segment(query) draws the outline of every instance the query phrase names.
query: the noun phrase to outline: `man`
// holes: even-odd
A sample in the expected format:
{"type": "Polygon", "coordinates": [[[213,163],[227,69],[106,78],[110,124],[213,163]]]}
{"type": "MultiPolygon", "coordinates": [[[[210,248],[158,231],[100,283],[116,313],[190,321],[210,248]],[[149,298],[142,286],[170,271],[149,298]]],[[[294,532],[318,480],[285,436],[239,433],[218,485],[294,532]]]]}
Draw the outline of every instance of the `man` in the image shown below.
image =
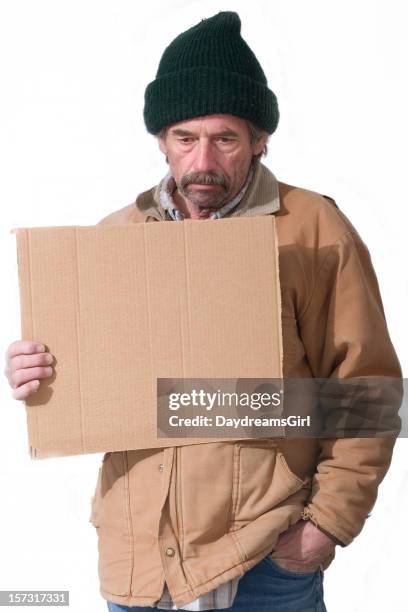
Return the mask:
{"type": "MultiPolygon", "coordinates": [[[[336,545],[347,546],[361,531],[391,461],[394,438],[264,439],[209,443],[172,448],[105,453],[91,506],[91,520],[98,533],[101,592],[111,611],[164,609],[299,612],[324,611],[323,572],[333,560],[336,545]]],[[[279,120],[277,101],[255,56],[240,35],[240,21],[237,13],[221,12],[182,33],[164,51],[155,80],[146,88],[144,118],[148,131],[156,136],[170,170],[157,186],[139,195],[135,202],[103,218],[100,224],[220,219],[224,217],[274,214],[278,236],[282,301],[283,369],[285,378],[349,378],[361,376],[401,377],[400,365],[389,337],[378,285],[368,252],[357,232],[331,198],[281,182],[259,161],[279,120]]],[[[15,399],[24,399],[38,388],[39,380],[52,373],[44,347],[32,341],[17,341],[8,348],[6,370],[15,399]]]]}

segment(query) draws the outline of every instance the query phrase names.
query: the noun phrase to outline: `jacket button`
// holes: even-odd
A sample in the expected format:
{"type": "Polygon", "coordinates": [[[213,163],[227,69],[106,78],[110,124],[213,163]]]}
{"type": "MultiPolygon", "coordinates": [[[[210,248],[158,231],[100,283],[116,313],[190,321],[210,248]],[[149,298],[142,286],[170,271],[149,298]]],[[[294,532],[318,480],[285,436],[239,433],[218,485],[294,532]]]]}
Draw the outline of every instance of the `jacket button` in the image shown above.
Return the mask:
{"type": "Polygon", "coordinates": [[[175,550],[173,548],[169,547],[168,547],[165,552],[167,556],[172,557],[175,555],[175,550]]]}
{"type": "Polygon", "coordinates": [[[160,464],[159,467],[159,471],[162,472],[164,471],[164,464],[160,464]]]}

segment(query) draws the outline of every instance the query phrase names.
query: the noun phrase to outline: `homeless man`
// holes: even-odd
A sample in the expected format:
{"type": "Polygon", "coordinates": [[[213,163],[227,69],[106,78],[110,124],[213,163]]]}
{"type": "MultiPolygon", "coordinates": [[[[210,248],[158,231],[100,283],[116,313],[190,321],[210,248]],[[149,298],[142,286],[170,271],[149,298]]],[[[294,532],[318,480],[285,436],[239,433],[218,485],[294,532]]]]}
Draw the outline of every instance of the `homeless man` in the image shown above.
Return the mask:
{"type": "MultiPolygon", "coordinates": [[[[150,450],[131,450],[104,454],[92,503],[91,520],[98,533],[100,590],[111,611],[164,609],[299,612],[324,611],[323,590],[324,571],[334,559],[336,545],[348,546],[361,531],[391,461],[395,438],[306,438],[234,440],[150,450]]],[[[164,51],[155,79],[146,87],[144,117],[148,132],[155,136],[168,164],[168,174],[155,186],[140,194],[135,202],[108,215],[99,224],[181,222],[185,219],[218,220],[226,217],[275,215],[278,240],[282,306],[283,374],[285,378],[348,378],[362,376],[401,376],[400,366],[389,336],[376,277],[365,243],[332,198],[279,181],[261,161],[270,135],[276,130],[279,117],[277,100],[254,53],[240,35],[241,22],[236,12],[221,12],[180,34],[164,51]]],[[[34,381],[49,375],[45,352],[35,353],[35,343],[19,341],[8,347],[8,373],[17,400],[35,391],[34,381]]]]}

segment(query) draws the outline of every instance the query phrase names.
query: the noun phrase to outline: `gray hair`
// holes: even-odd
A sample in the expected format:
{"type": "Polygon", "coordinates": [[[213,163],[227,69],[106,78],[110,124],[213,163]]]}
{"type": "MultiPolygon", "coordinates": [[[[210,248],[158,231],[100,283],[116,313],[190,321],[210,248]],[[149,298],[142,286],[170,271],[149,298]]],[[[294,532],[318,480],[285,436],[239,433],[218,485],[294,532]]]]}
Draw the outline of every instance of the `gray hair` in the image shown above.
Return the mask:
{"type": "MultiPolygon", "coordinates": [[[[250,137],[250,141],[251,145],[256,144],[262,137],[267,136],[267,140],[269,140],[270,135],[264,130],[253,123],[252,121],[246,119],[244,120],[248,127],[250,137]]],[[[165,139],[169,126],[165,126],[155,135],[161,139],[165,139]]],[[[266,156],[268,151],[267,144],[265,144],[264,149],[258,155],[254,155],[254,162],[258,161],[263,155],[266,156]]]]}
{"type": "MultiPolygon", "coordinates": [[[[251,145],[256,144],[259,140],[265,136],[267,136],[267,142],[270,136],[266,131],[259,127],[249,120],[245,120],[246,124],[247,124],[250,135],[250,141],[251,145]]],[[[268,151],[267,144],[265,144],[264,149],[259,154],[254,156],[256,161],[260,159],[263,155],[266,156],[268,151]]]]}

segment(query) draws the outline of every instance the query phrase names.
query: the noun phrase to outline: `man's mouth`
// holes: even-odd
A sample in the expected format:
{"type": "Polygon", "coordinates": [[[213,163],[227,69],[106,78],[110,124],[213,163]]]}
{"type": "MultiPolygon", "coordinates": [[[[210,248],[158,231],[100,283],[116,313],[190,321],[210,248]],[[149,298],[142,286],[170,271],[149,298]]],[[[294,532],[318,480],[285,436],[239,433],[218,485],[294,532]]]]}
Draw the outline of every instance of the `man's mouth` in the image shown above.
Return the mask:
{"type": "Polygon", "coordinates": [[[200,188],[210,188],[219,187],[220,185],[215,184],[211,184],[195,183],[191,183],[189,184],[200,188]]]}

